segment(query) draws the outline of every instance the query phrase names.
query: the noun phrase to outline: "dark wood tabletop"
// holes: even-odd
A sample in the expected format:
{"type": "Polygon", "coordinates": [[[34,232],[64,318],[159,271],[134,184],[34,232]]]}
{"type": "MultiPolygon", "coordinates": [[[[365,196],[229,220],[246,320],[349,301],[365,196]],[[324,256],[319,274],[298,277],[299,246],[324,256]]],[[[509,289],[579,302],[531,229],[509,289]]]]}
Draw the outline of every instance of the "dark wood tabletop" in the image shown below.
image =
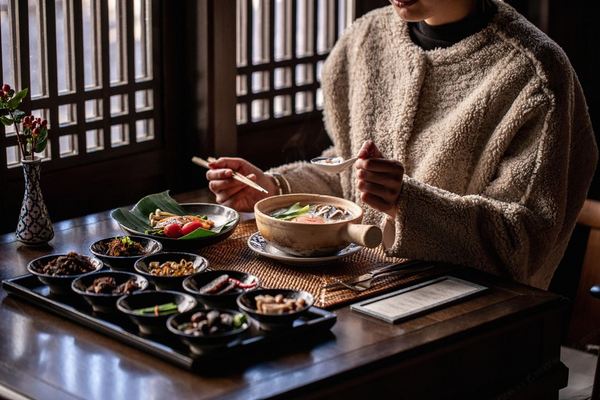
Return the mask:
{"type": "MultiPolygon", "coordinates": [[[[217,370],[192,373],[55,315],[0,291],[0,397],[108,399],[225,398],[319,398],[323,397],[419,399],[504,397],[530,399],[557,398],[558,389],[566,385],[567,371],[559,359],[562,316],[566,303],[558,296],[497,278],[471,269],[457,268],[453,275],[490,287],[481,295],[404,322],[393,325],[356,313],[345,307],[335,310],[339,319],[328,336],[316,338],[307,337],[305,343],[289,343],[282,348],[270,349],[217,370]]],[[[55,237],[47,248],[29,248],[16,243],[12,234],[0,236],[0,278],[4,279],[24,274],[29,260],[48,253],[70,251],[87,252],[90,243],[99,238],[121,233],[117,224],[104,212],[55,224],[55,237]]],[[[198,193],[180,197],[185,202],[198,198],[198,193]]]]}

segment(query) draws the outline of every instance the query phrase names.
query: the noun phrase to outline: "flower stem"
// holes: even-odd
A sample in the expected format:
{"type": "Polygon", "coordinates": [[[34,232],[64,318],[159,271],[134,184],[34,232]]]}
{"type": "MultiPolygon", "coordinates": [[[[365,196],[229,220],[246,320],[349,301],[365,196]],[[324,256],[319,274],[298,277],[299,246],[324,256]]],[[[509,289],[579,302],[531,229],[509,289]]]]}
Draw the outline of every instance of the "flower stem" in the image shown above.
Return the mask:
{"type": "Polygon", "coordinates": [[[18,125],[13,115],[12,111],[9,111],[9,114],[12,120],[16,131],[17,139],[19,146],[18,145],[20,152],[20,159],[22,160],[25,156],[25,149],[23,148],[23,144],[21,140],[21,135],[19,131],[18,125]]]}

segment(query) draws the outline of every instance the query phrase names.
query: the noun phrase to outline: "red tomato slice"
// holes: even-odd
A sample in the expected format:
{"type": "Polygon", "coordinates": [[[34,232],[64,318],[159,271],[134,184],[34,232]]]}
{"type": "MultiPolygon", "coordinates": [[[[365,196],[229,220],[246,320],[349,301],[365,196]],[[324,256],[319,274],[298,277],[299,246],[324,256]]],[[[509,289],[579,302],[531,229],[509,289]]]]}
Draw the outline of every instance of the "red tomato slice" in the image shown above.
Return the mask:
{"type": "Polygon", "coordinates": [[[164,229],[164,235],[170,238],[178,238],[182,236],[183,236],[182,230],[180,226],[175,223],[167,225],[164,229]]]}
{"type": "Polygon", "coordinates": [[[181,230],[183,235],[186,235],[192,232],[201,227],[202,227],[202,223],[198,221],[193,221],[186,223],[181,230]]]}

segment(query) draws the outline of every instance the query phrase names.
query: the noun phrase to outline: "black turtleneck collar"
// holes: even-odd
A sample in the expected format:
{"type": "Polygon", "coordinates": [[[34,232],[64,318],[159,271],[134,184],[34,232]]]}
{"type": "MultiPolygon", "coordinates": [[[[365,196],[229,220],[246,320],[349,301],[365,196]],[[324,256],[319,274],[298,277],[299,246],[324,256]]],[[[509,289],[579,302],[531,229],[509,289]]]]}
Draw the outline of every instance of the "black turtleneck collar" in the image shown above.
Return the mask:
{"type": "Polygon", "coordinates": [[[461,20],[443,25],[429,25],[424,21],[408,23],[410,35],[413,42],[425,50],[431,50],[437,48],[444,48],[449,47],[463,39],[482,30],[492,19],[496,11],[496,5],[490,0],[478,0],[477,5],[473,12],[461,20]]]}

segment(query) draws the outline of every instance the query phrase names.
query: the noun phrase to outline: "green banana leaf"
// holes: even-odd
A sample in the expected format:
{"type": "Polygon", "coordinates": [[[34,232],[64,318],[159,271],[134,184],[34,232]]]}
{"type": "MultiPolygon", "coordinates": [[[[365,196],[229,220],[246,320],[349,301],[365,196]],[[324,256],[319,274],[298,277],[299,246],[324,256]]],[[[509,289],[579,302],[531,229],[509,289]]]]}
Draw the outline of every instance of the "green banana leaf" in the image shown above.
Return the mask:
{"type": "MultiPolygon", "coordinates": [[[[178,215],[186,215],[185,210],[173,198],[169,196],[169,190],[164,192],[152,194],[144,197],[130,210],[124,207],[113,210],[111,215],[117,222],[126,227],[141,233],[154,229],[149,224],[149,215],[157,209],[160,209],[178,215]]],[[[214,227],[210,230],[200,228],[188,234],[177,239],[178,240],[190,240],[205,237],[215,236],[228,227],[235,223],[235,218],[218,227],[214,227]]]]}

